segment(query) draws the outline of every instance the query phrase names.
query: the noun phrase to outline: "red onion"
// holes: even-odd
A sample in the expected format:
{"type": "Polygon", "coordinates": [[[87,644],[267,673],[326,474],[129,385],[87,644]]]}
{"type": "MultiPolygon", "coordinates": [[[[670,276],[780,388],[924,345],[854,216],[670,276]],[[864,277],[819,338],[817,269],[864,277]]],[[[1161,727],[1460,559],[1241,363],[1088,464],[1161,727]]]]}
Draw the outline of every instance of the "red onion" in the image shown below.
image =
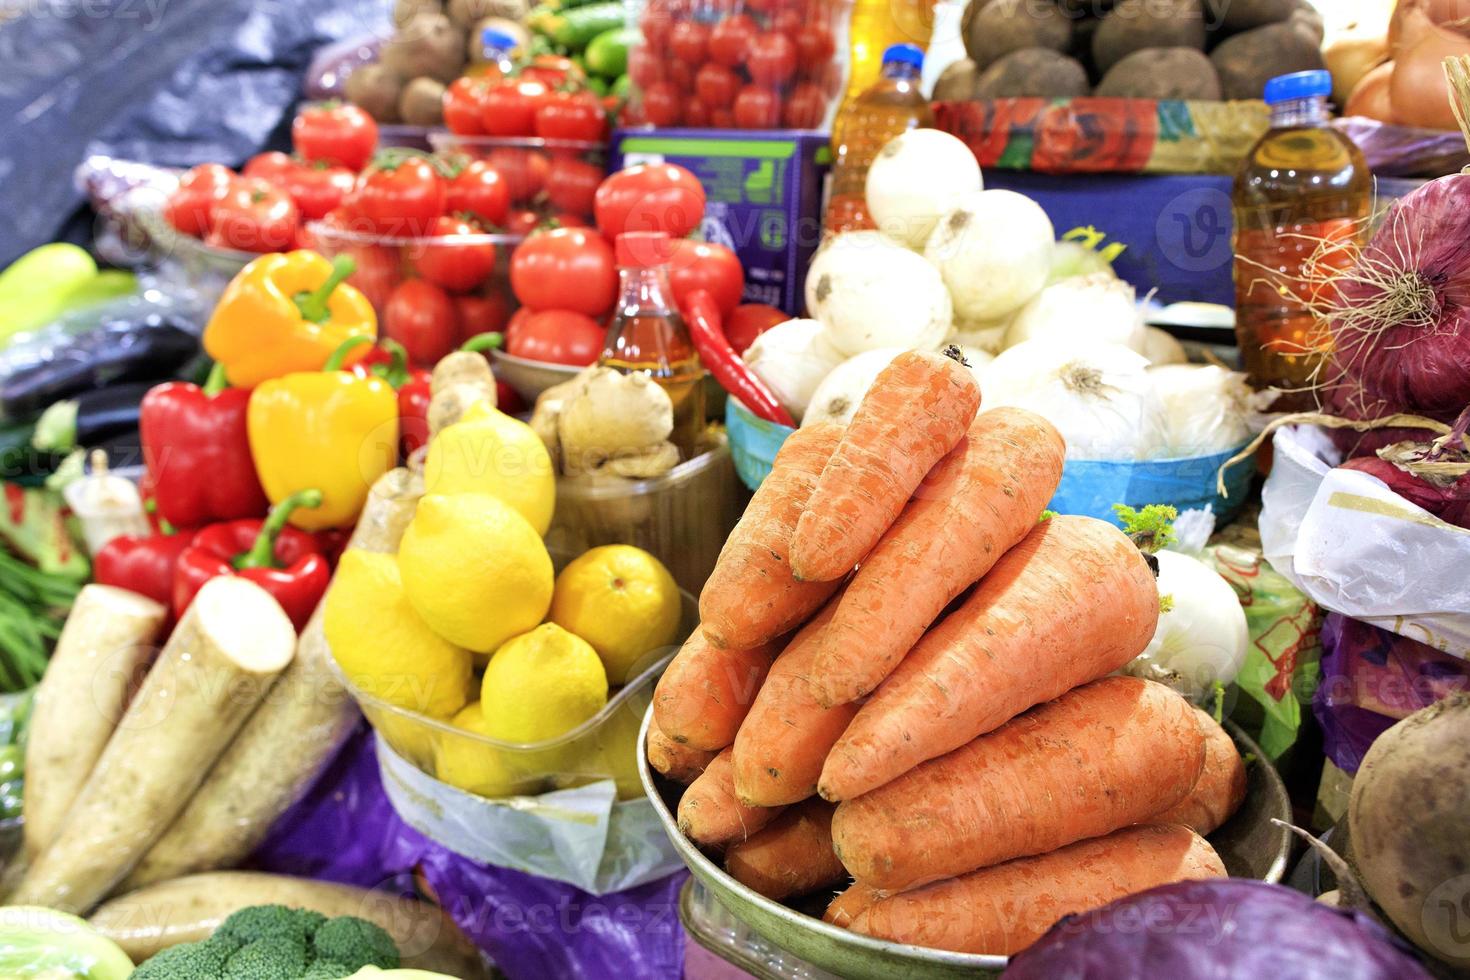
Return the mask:
{"type": "Polygon", "coordinates": [[[1375,456],[1368,456],[1347,461],[1342,468],[1362,471],[1379,479],[1397,494],[1413,504],[1449,523],[1462,527],[1470,527],[1470,478],[1464,477],[1443,486],[1431,480],[1422,478],[1388,461],[1375,456]]]}

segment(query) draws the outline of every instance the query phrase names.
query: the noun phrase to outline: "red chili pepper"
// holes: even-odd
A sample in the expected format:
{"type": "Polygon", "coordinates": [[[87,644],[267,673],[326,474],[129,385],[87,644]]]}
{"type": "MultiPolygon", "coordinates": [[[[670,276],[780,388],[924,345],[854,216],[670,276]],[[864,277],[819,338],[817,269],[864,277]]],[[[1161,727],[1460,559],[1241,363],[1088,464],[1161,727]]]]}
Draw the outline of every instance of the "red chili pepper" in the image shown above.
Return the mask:
{"type": "Polygon", "coordinates": [[[175,615],[181,617],[200,588],[212,578],[231,574],[250,580],[270,593],[279,603],[298,631],[303,629],[323,595],[330,580],[328,564],[316,539],[309,533],[286,526],[290,513],[298,507],[320,507],[322,493],[312,488],[282,499],[264,520],[235,520],[200,529],[191,546],[178,557],[172,585],[172,601],[175,615]]]}
{"type": "Polygon", "coordinates": [[[428,441],[427,412],[431,395],[430,386],[431,372],[426,369],[409,367],[405,349],[396,341],[385,339],[352,368],[360,376],[381,378],[396,390],[398,398],[401,457],[405,459],[428,441]]]}
{"type": "Polygon", "coordinates": [[[794,427],[796,423],[768,388],[746,365],[724,336],[719,309],[707,290],[696,290],[687,295],[682,309],[696,350],[705,367],[709,369],[719,384],[736,397],[757,417],[783,426],[794,427]]]}
{"type": "Polygon", "coordinates": [[[196,532],[188,530],[169,534],[157,534],[141,536],[123,536],[112,539],[93,558],[94,580],[99,584],[119,587],[145,596],[170,608],[172,601],[174,572],[179,556],[193,544],[196,532]]]}
{"type": "Polygon", "coordinates": [[[159,516],[176,527],[198,527],[209,523],[264,515],[269,505],[254,467],[247,435],[246,411],[250,395],[249,390],[224,387],[224,371],[217,365],[204,387],[182,382],[169,382],[150,389],[141,402],[139,428],[144,456],[159,516]]]}

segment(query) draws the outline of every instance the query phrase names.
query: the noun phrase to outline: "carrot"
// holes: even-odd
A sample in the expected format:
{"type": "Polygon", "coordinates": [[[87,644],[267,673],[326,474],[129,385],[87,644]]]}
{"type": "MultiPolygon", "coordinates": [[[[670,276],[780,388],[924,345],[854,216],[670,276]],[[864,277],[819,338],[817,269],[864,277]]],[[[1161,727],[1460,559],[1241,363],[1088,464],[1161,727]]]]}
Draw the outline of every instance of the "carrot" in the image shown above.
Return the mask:
{"type": "Polygon", "coordinates": [[[1123,666],[1146,647],[1155,632],[1159,603],[1155,578],[1139,550],[1113,525],[1088,517],[1056,516],[1041,523],[1000,559],[962,606],[926,634],[879,687],[835,745],[821,776],[820,793],[829,800],[848,800],[895,779],[923,761],[940,756],[997,727],[1028,708],[1123,666]]]}
{"type": "Polygon", "coordinates": [[[703,773],[715,756],[714,752],[704,751],[678,743],[666,736],[655,723],[649,727],[647,735],[646,752],[650,766],[665,777],[687,786],[703,773]]]}
{"type": "Polygon", "coordinates": [[[822,633],[829,624],[839,599],[832,601],[800,631],[774,663],[734,742],[734,781],[738,798],[749,805],[772,806],[798,802],[815,794],[819,775],[829,752],[857,712],[857,704],[824,708],[817,702],[812,681],[813,659],[822,633]]]}
{"type": "Polygon", "coordinates": [[[712,646],[701,631],[695,631],[682,647],[658,683],[654,697],[655,720],[659,729],[672,740],[693,748],[715,752],[733,743],[736,734],[766,676],[776,652],[769,643],[748,648],[712,646]]]}
{"type": "Polygon", "coordinates": [[[831,887],[846,879],[847,873],[833,851],[830,829],[834,806],[818,799],[811,799],[789,809],[764,829],[747,840],[732,846],[726,853],[726,871],[738,881],[766,897],[777,901],[831,887]]]}
{"type": "Polygon", "coordinates": [[[832,831],[838,854],[852,875],[884,891],[901,890],[1056,848],[1149,819],[1184,798],[1198,777],[1204,762],[1204,737],[1186,699],[1161,684],[1122,675],[1098,680],[1024,714],[999,729],[872,792],[839,805],[832,831]]]}
{"type": "Polygon", "coordinates": [[[928,471],[957,445],[978,412],[980,391],[974,375],[957,356],[917,351],[903,353],[879,374],[856,413],[806,505],[790,542],[791,566],[798,580],[830,581],[844,576],[870,551],[895,520],[928,471]]]}
{"type": "Polygon", "coordinates": [[[767,825],[781,813],[783,808],[765,808],[742,805],[736,798],[733,779],[732,750],[727,748],[715,756],[704,771],[686,790],[679,804],[677,818],[679,829],[691,840],[702,847],[719,848],[747,838],[767,825]]]}
{"type": "Polygon", "coordinates": [[[856,917],[880,898],[877,890],[859,881],[853,881],[847,889],[837,895],[828,906],[823,916],[823,921],[847,929],[856,917]]]}
{"type": "Polygon", "coordinates": [[[1047,420],[1023,409],[1000,408],[978,415],[962,441],[930,473],[905,510],[864,561],[842,596],[831,626],[824,632],[814,665],[814,687],[820,704],[847,703],[871,692],[884,680],[946,606],[987,572],[1033,528],[1060,481],[1065,450],[1063,438],[1047,420]]]}
{"type": "Polygon", "coordinates": [[[1183,825],[1202,835],[1210,834],[1224,824],[1243,803],[1247,789],[1247,775],[1244,763],[1233,739],[1209,713],[1196,708],[1196,716],[1205,739],[1205,762],[1198,781],[1187,796],[1172,807],[1151,819],[1150,823],[1183,825]]]}
{"type": "Polygon", "coordinates": [[[827,423],[800,429],[789,437],[777,455],[772,470],[755,493],[737,525],[733,529],[700,596],[701,629],[714,647],[756,647],[796,628],[825,603],[838,586],[836,582],[797,582],[787,559],[791,536],[817,482],[843,435],[843,426],[827,423]]]}
{"type": "Polygon", "coordinates": [[[853,931],[893,941],[964,953],[1010,955],[1027,948],[1062,917],[1095,909],[1122,897],[1168,883],[1226,876],[1221,861],[1208,842],[1181,826],[1135,826],[1098,839],[1086,840],[1037,857],[1023,858],[879,900],[858,915],[850,927],[853,931]]]}

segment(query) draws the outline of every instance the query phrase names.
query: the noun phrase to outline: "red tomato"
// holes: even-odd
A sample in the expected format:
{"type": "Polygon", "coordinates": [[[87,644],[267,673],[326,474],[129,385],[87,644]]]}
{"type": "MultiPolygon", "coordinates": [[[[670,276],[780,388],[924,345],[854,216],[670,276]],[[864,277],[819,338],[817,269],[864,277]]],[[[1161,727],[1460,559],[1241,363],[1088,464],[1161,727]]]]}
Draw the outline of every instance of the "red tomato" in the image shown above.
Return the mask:
{"type": "Polygon", "coordinates": [[[702,66],[696,74],[694,88],[699,100],[710,109],[725,108],[731,106],[741,85],[741,79],[732,69],[716,63],[709,63],[702,66]]]}
{"type": "Polygon", "coordinates": [[[753,19],[744,14],[737,14],[723,20],[714,26],[710,33],[708,44],[708,54],[711,62],[731,68],[737,67],[745,60],[749,43],[756,32],[756,25],[753,19]]]}
{"type": "Polygon", "coordinates": [[[751,43],[745,66],[754,84],[778,88],[794,76],[797,62],[797,50],[795,44],[786,34],[773,31],[757,35],[751,43]]]}
{"type": "Polygon", "coordinates": [[[538,214],[533,210],[522,208],[511,212],[506,219],[506,233],[512,235],[529,235],[537,228],[541,220],[538,214]]]}
{"type": "Polygon", "coordinates": [[[695,74],[695,67],[681,61],[675,60],[666,63],[666,81],[672,84],[680,94],[688,92],[692,87],[695,74]]]}
{"type": "Polygon", "coordinates": [[[585,81],[585,73],[569,58],[551,54],[542,54],[535,57],[532,62],[521,70],[520,79],[541,82],[549,89],[557,89],[572,83],[579,85],[585,81]]]}
{"type": "Polygon", "coordinates": [[[538,109],[535,116],[535,135],[539,138],[584,141],[600,141],[605,138],[607,127],[606,115],[597,96],[590,92],[556,92],[549,96],[538,109]]]}
{"type": "Polygon", "coordinates": [[[556,158],[551,161],[545,187],[549,202],[556,209],[578,215],[592,215],[595,194],[604,177],[603,167],[576,158],[556,158]]]}
{"type": "Polygon", "coordinates": [[[505,327],[504,332],[507,342],[517,333],[526,320],[536,312],[529,307],[521,306],[511,315],[505,327]]]}
{"type": "Polygon", "coordinates": [[[773,89],[747,84],[738,94],[733,109],[736,126],[743,129],[766,129],[775,128],[780,122],[781,107],[779,98],[773,89]]]}
{"type": "Polygon", "coordinates": [[[591,316],[601,316],[610,309],[616,297],[618,279],[612,247],[594,231],[578,228],[561,228],[533,233],[516,248],[511,260],[510,274],[512,289],[520,303],[536,309],[568,309],[591,316]]]}
{"type": "Polygon", "coordinates": [[[534,135],[536,112],[550,92],[543,82],[532,80],[505,80],[489,87],[481,97],[482,112],[481,121],[484,130],[488,135],[525,137],[534,135]]]}
{"type": "Polygon", "coordinates": [[[554,213],[551,219],[555,227],[572,228],[593,228],[591,222],[585,215],[566,211],[554,213]]]}
{"type": "Polygon", "coordinates": [[[799,29],[794,37],[798,66],[805,75],[814,76],[820,73],[831,62],[835,52],[835,42],[831,31],[822,25],[806,24],[799,29]]]}
{"type": "Polygon", "coordinates": [[[673,258],[669,268],[670,281],[676,303],[682,306],[688,294],[699,289],[708,290],[723,316],[728,316],[740,303],[744,287],[743,267],[734,252],[725,246],[688,239],[677,239],[672,243],[674,247],[673,258]]]}
{"type": "Polygon", "coordinates": [[[463,292],[481,286],[495,269],[496,247],[493,242],[455,242],[455,236],[478,236],[483,234],[471,224],[457,218],[440,217],[434,226],[432,239],[408,247],[410,256],[422,278],[453,292],[463,292]]]}
{"type": "Polygon", "coordinates": [[[468,77],[461,77],[450,84],[446,90],[443,106],[444,123],[450,132],[462,135],[481,135],[485,132],[482,121],[482,99],[486,86],[482,80],[468,77]]]}
{"type": "Polygon", "coordinates": [[[487,165],[498,172],[506,184],[512,203],[521,203],[531,200],[543,189],[549,169],[549,163],[544,152],[539,149],[530,149],[515,147],[500,147],[491,151],[486,160],[487,165]]]}
{"type": "Polygon", "coordinates": [[[782,125],[792,129],[814,129],[820,127],[826,115],[827,99],[820,87],[810,82],[800,82],[795,85],[787,96],[782,112],[782,125]]]}
{"type": "Polygon", "coordinates": [[[305,220],[321,219],[338,207],[352,191],[356,179],[353,172],[342,166],[308,165],[296,165],[283,175],[279,182],[291,198],[305,220]]]}
{"type": "Polygon", "coordinates": [[[795,9],[788,7],[775,12],[769,20],[769,31],[783,33],[793,40],[805,25],[805,20],[800,12],[795,9]]]}
{"type": "Polygon", "coordinates": [[[510,192],[508,184],[497,169],[480,159],[467,164],[446,185],[446,212],[455,215],[468,214],[485,225],[499,227],[506,222],[510,205],[510,192]]]}
{"type": "Polygon", "coordinates": [[[700,225],[704,213],[705,191],[692,172],[676,165],[660,164],[640,164],[611,175],[600,185],[595,198],[596,225],[609,240],[622,233],[633,231],[664,231],[674,238],[683,238],[700,225]]]}
{"type": "Polygon", "coordinates": [[[663,62],[650,49],[649,45],[640,45],[629,52],[627,72],[631,82],[640,89],[645,89],[666,79],[663,62]]]}
{"type": "Polygon", "coordinates": [[[447,293],[438,286],[424,279],[406,279],[394,289],[383,313],[384,334],[403,345],[412,365],[431,366],[454,349],[459,332],[454,304],[447,293]]]}
{"type": "Polygon", "coordinates": [[[724,129],[730,129],[735,128],[735,123],[733,111],[729,109],[714,109],[710,113],[709,125],[713,128],[724,129]]]}
{"type": "Polygon", "coordinates": [[[725,317],[723,325],[725,336],[737,353],[743,354],[760,334],[792,318],[783,311],[765,304],[741,304],[725,317]]]}
{"type": "Polygon", "coordinates": [[[372,117],[358,107],[349,103],[332,102],[305,106],[298,113],[292,124],[292,141],[297,154],[307,161],[333,163],[358,171],[368,164],[376,150],[378,139],[378,128],[372,117]]]}
{"type": "Polygon", "coordinates": [[[646,46],[655,50],[660,50],[666,47],[675,22],[674,15],[668,3],[654,1],[646,5],[639,22],[646,46]]]}
{"type": "Polygon", "coordinates": [[[381,234],[414,237],[427,234],[445,210],[445,187],[432,163],[424,156],[410,155],[370,166],[359,175],[353,194],[353,205],[368,228],[381,234]]]}
{"type": "Polygon", "coordinates": [[[682,112],[682,124],[687,127],[696,128],[704,128],[709,126],[711,109],[696,96],[689,99],[684,105],[682,112]]]}
{"type": "Polygon", "coordinates": [[[682,20],[673,25],[669,38],[669,47],[674,57],[691,66],[697,66],[705,60],[711,29],[696,21],[682,20]]]}
{"type": "Polygon", "coordinates": [[[510,317],[509,301],[501,293],[497,292],[488,296],[474,295],[464,295],[452,297],[456,313],[458,332],[457,343],[461,344],[479,334],[504,330],[510,317]]]}
{"type": "Polygon", "coordinates": [[[347,281],[362,292],[377,311],[384,310],[401,278],[400,249],[396,246],[365,244],[351,247],[345,251],[354,261],[357,266],[347,281]]]}
{"type": "Polygon", "coordinates": [[[649,87],[643,94],[642,109],[647,121],[655,126],[666,127],[678,125],[682,117],[681,108],[683,100],[679,88],[670,82],[661,82],[649,87]]]}
{"type": "Polygon", "coordinates": [[[581,366],[586,366],[595,362],[602,352],[606,331],[596,320],[579,312],[557,309],[532,313],[519,324],[508,340],[507,353],[531,360],[581,366]]]}
{"type": "Polygon", "coordinates": [[[212,241],[221,246],[246,251],[264,253],[289,250],[296,245],[299,226],[299,211],[284,190],[257,178],[239,178],[223,196],[215,200],[210,211],[210,225],[212,241]]]}
{"type": "Polygon", "coordinates": [[[237,178],[232,171],[220,164],[209,163],[196,166],[183,175],[176,190],[170,195],[164,210],[165,220],[178,231],[196,237],[202,237],[210,230],[210,212],[214,202],[225,195],[237,178]]]}
{"type": "Polygon", "coordinates": [[[261,179],[279,185],[287,173],[297,168],[298,162],[289,155],[279,151],[269,151],[257,155],[249,159],[240,171],[241,176],[261,179]]]}

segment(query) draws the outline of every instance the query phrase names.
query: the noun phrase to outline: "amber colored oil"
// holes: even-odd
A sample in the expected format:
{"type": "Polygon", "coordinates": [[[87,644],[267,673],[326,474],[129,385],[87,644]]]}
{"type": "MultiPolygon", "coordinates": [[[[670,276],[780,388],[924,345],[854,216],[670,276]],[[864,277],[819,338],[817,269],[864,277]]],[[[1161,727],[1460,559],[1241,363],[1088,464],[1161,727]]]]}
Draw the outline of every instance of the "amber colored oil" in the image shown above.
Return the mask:
{"type": "Polygon", "coordinates": [[[706,417],[704,378],[705,372],[679,313],[670,310],[665,312],[623,314],[615,311],[608,333],[608,342],[599,363],[624,373],[641,372],[648,374],[669,395],[673,409],[674,426],[670,439],[678,448],[684,461],[697,455],[706,417]]]}

